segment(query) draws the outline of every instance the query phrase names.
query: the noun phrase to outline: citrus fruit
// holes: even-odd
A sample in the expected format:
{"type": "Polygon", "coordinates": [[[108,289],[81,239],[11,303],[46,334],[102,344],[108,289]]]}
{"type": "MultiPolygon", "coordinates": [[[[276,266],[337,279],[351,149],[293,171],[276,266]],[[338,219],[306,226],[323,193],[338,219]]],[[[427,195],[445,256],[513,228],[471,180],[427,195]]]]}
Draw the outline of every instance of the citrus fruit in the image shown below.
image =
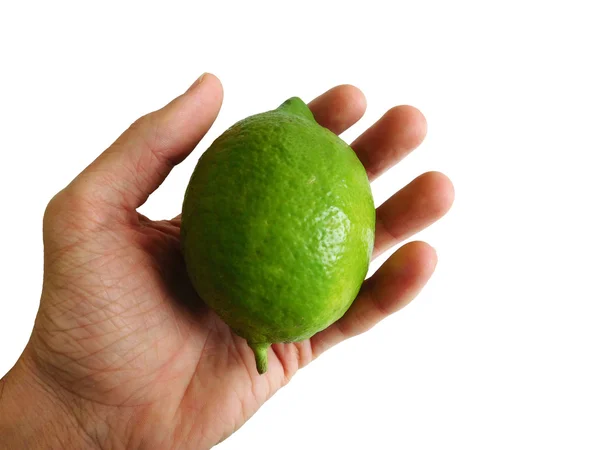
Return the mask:
{"type": "Polygon", "coordinates": [[[354,152],[343,140],[316,122],[310,110],[301,99],[294,97],[283,103],[279,108],[241,120],[223,133],[201,156],[188,185],[183,204],[181,234],[183,252],[189,277],[200,298],[222,318],[236,334],[246,339],[255,354],[258,373],[266,372],[268,347],[273,343],[299,341],[309,338],[341,317],[353,302],[366,275],[374,243],[375,209],[366,172],[354,152]]]}

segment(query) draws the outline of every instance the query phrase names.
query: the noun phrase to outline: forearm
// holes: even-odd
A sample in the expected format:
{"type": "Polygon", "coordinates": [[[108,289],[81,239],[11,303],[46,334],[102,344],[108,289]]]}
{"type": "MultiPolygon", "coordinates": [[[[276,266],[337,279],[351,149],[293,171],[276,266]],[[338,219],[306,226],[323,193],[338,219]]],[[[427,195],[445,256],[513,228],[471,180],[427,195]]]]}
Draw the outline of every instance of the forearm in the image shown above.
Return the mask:
{"type": "Polygon", "coordinates": [[[5,377],[0,380],[0,450],[9,450],[22,449],[26,450],[49,449],[95,449],[96,447],[90,438],[85,436],[71,411],[66,406],[52,391],[50,387],[45,385],[20,361],[5,377]]]}

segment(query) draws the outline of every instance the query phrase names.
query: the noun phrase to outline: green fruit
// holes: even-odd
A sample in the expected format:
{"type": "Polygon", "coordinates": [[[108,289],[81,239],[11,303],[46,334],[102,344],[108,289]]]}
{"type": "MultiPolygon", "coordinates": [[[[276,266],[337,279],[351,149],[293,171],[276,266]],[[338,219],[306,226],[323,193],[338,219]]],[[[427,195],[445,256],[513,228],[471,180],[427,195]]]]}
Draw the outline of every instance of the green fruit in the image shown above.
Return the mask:
{"type": "Polygon", "coordinates": [[[375,209],[366,172],[351,148],[333,133],[317,124],[307,105],[298,98],[291,98],[275,110],[252,116],[237,123],[222,134],[201,157],[190,180],[183,204],[181,236],[185,261],[190,278],[200,297],[240,336],[245,338],[254,352],[259,373],[267,371],[267,351],[271,343],[300,341],[308,338],[340,318],[351,305],[366,275],[374,243],[375,209]]]}

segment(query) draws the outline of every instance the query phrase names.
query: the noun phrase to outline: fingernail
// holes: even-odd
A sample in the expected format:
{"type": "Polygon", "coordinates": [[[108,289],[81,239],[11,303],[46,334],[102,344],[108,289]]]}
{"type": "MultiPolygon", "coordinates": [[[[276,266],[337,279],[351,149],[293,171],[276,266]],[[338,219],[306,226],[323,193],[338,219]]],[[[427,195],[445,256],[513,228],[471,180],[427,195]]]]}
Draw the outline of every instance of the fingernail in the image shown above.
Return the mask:
{"type": "Polygon", "coordinates": [[[206,72],[199,77],[198,77],[190,87],[188,90],[189,91],[201,84],[206,75],[206,72]]]}

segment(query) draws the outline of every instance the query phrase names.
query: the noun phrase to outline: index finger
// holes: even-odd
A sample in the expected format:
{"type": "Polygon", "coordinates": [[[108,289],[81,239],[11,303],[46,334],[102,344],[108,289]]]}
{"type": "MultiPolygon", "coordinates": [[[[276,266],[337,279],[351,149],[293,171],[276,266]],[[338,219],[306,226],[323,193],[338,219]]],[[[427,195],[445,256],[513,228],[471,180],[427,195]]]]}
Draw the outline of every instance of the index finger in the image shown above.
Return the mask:
{"type": "Polygon", "coordinates": [[[364,115],[366,108],[366,99],[364,95],[357,87],[347,84],[337,86],[327,91],[313,100],[308,105],[316,120],[320,125],[329,129],[336,134],[340,134],[352,126],[364,115]]]}

